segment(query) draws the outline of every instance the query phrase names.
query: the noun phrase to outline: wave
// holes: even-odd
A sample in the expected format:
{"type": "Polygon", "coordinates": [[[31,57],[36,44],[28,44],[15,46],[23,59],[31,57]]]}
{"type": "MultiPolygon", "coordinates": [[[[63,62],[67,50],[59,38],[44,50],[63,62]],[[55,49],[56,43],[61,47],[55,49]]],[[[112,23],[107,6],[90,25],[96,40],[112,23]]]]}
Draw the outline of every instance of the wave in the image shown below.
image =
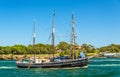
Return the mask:
{"type": "Polygon", "coordinates": [[[107,66],[120,66],[120,64],[101,64],[99,65],[90,65],[87,67],[92,66],[98,66],[102,67],[107,66]]]}
{"type": "Polygon", "coordinates": [[[4,66],[0,66],[0,69],[12,69],[17,67],[12,67],[4,66]]]}
{"type": "Polygon", "coordinates": [[[97,62],[108,61],[120,61],[120,60],[110,59],[106,60],[108,59],[104,60],[88,60],[90,61],[97,62]]]}

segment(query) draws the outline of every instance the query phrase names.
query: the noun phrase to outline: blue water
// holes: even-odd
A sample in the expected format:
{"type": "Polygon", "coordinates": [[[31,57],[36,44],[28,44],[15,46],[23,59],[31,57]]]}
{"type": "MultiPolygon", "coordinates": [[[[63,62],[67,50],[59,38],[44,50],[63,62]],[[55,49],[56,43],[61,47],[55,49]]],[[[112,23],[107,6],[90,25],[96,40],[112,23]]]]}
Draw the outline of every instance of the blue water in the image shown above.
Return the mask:
{"type": "Polygon", "coordinates": [[[4,60],[0,60],[0,77],[120,77],[120,58],[108,58],[110,59],[102,58],[93,58],[95,59],[90,59],[89,61],[88,68],[80,68],[64,69],[47,69],[43,68],[31,69],[21,68],[17,68],[15,64],[15,61],[10,60],[6,61],[4,60]]]}

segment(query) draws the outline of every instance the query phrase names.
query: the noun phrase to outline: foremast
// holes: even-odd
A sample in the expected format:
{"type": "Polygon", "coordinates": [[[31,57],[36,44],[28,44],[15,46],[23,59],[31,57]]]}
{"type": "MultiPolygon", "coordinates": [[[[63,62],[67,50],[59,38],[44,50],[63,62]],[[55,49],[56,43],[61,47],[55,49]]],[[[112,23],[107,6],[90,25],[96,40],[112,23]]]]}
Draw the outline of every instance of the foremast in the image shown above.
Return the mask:
{"type": "Polygon", "coordinates": [[[72,35],[71,42],[72,46],[71,53],[72,60],[74,60],[76,55],[75,54],[75,35],[74,24],[75,24],[74,19],[74,14],[72,12],[72,35]]]}
{"type": "Polygon", "coordinates": [[[34,18],[33,23],[34,27],[33,32],[34,30],[33,35],[33,46],[34,58],[34,64],[36,61],[36,52],[35,48],[36,40],[36,29],[35,31],[36,27],[36,20],[34,18]]]}
{"type": "Polygon", "coordinates": [[[55,11],[53,11],[52,24],[52,50],[53,60],[54,62],[54,56],[55,50],[54,46],[55,46],[54,42],[55,44],[54,38],[55,40],[55,34],[54,36],[55,32],[55,24],[54,26],[55,22],[54,23],[55,19],[55,11]]]}

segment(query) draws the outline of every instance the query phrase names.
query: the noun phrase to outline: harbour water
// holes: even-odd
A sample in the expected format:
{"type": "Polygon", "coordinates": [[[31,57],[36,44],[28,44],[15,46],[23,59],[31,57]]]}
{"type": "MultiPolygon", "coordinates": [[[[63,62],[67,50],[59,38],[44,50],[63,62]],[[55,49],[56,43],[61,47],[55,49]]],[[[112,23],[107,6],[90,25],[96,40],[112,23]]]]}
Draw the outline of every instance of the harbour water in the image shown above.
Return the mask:
{"type": "Polygon", "coordinates": [[[33,69],[35,68],[30,69],[22,68],[17,68],[15,64],[15,61],[10,60],[4,61],[6,60],[0,60],[0,77],[120,77],[120,58],[93,58],[95,59],[90,59],[89,61],[88,68],[76,68],[68,69],[70,68],[66,69],[51,69],[53,68],[49,69],[41,68],[33,69]]]}

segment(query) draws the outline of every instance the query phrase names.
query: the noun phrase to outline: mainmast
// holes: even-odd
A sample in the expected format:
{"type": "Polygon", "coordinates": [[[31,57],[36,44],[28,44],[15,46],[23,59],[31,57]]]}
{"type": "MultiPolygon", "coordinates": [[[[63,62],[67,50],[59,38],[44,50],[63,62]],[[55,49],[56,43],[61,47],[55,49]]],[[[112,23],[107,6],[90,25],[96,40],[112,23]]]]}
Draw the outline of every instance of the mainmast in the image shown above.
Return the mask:
{"type": "Polygon", "coordinates": [[[55,30],[54,21],[55,15],[55,11],[53,11],[53,15],[52,22],[52,48],[53,60],[54,62],[54,54],[55,50],[54,45],[54,41],[55,35],[54,37],[55,30]]]}
{"type": "Polygon", "coordinates": [[[34,27],[33,32],[34,30],[33,35],[33,45],[34,57],[34,62],[37,62],[35,61],[36,59],[36,52],[35,48],[36,36],[36,30],[35,32],[36,26],[36,20],[34,18],[33,23],[34,21],[33,25],[34,23],[34,27]]]}
{"type": "Polygon", "coordinates": [[[72,55],[72,60],[76,59],[75,58],[75,49],[74,51],[75,47],[75,36],[74,25],[75,21],[74,23],[74,14],[72,12],[72,40],[71,38],[72,47],[71,54],[72,52],[71,57],[72,55]]]}

